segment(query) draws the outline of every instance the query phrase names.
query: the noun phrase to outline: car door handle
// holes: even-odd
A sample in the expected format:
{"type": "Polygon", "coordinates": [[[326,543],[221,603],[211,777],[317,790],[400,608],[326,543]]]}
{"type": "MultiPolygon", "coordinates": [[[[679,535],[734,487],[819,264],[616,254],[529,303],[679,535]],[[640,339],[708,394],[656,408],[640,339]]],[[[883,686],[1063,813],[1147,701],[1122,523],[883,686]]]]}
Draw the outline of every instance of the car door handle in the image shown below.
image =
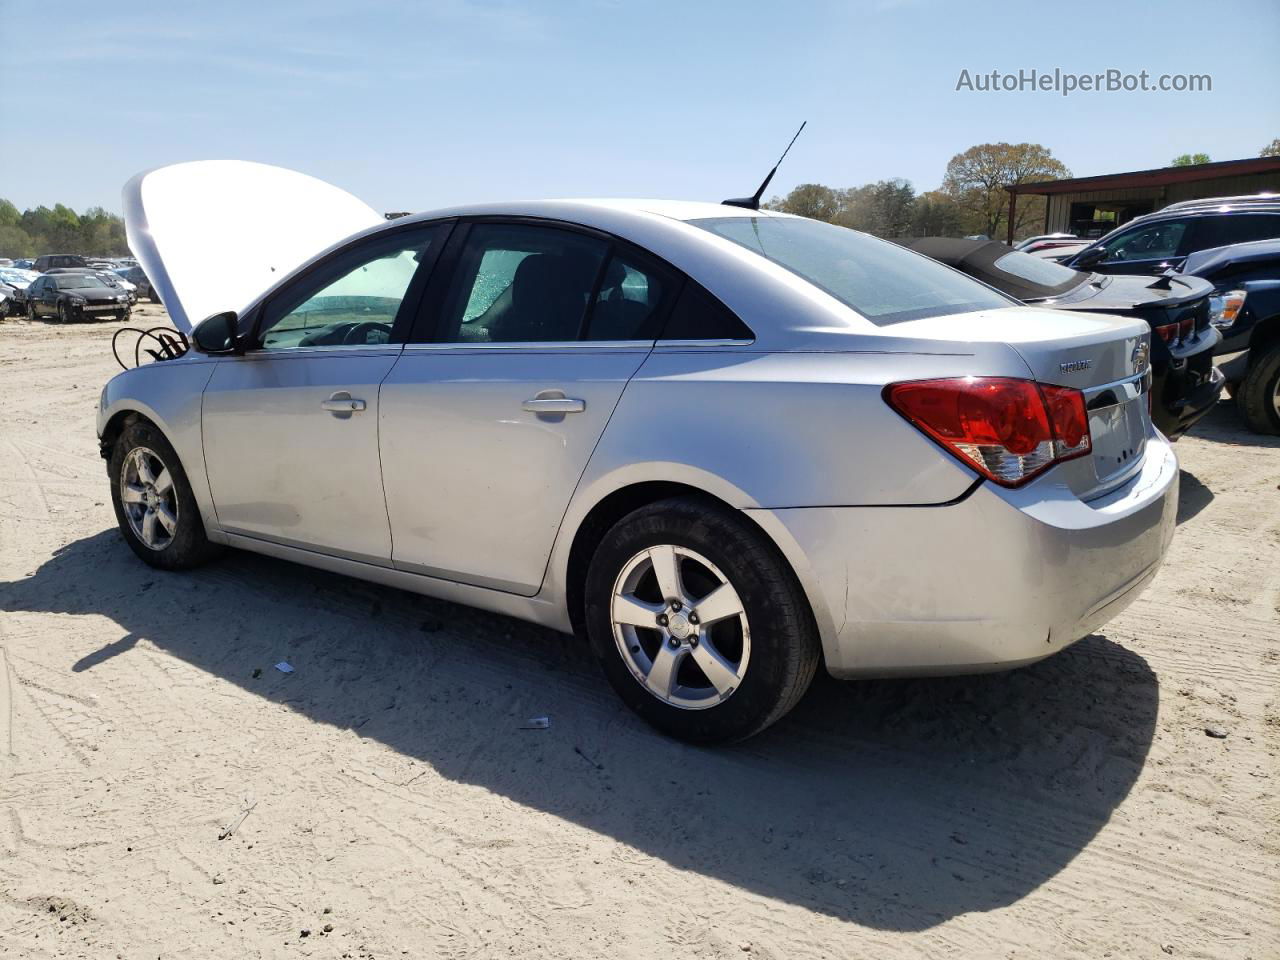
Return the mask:
{"type": "Polygon", "coordinates": [[[581,412],[585,410],[585,400],[562,397],[537,397],[523,401],[521,406],[524,411],[542,414],[563,414],[581,412]]]}
{"type": "Polygon", "coordinates": [[[361,399],[352,398],[348,392],[341,391],[335,393],[321,403],[322,409],[335,414],[349,414],[364,411],[367,403],[361,399]]]}

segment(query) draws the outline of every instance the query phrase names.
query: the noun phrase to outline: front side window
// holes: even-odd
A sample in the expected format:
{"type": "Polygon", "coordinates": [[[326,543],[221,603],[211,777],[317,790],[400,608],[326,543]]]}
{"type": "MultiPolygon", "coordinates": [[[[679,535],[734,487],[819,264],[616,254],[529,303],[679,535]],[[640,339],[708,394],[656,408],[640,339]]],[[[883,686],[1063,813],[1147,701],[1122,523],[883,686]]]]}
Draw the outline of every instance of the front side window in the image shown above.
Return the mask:
{"type": "Polygon", "coordinates": [[[567,230],[526,224],[478,223],[470,229],[445,300],[438,340],[448,343],[500,343],[577,341],[610,244],[606,241],[567,230]]]}
{"type": "Polygon", "coordinates": [[[259,330],[260,345],[266,350],[285,350],[301,347],[381,345],[390,341],[394,323],[415,274],[442,237],[442,227],[432,226],[364,240],[354,249],[340,254],[268,301],[259,330]]]}
{"type": "Polygon", "coordinates": [[[1104,241],[1100,244],[1106,252],[1104,259],[1108,262],[1160,259],[1175,256],[1189,224],[1184,219],[1155,223],[1120,233],[1108,241],[1104,241]]]}
{"type": "Polygon", "coordinates": [[[803,218],[727,217],[688,221],[693,225],[732,241],[793,272],[828,293],[876,325],[884,325],[921,318],[1014,306],[1017,302],[952,269],[899,246],[842,227],[803,218]]]}

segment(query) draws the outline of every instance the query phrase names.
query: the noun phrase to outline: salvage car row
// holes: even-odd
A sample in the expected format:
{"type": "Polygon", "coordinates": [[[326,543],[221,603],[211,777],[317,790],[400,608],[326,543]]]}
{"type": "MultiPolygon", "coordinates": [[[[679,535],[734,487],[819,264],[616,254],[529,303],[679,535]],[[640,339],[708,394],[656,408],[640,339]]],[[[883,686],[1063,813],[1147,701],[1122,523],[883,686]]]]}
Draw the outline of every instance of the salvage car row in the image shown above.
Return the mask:
{"type": "Polygon", "coordinates": [[[24,315],[31,319],[50,317],[66,322],[107,316],[127,320],[130,311],[119,307],[125,300],[129,309],[143,296],[157,303],[159,299],[141,267],[131,258],[104,260],[71,255],[47,255],[31,260],[0,260],[0,318],[24,315]],[[42,283],[41,277],[80,277],[42,283]]]}

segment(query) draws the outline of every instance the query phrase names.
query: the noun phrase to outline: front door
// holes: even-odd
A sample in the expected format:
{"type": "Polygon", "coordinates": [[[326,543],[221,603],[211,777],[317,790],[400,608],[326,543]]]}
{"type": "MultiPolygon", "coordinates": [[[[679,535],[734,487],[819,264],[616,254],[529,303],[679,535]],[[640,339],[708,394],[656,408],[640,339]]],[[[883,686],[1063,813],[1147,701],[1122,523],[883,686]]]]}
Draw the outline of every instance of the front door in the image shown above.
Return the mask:
{"type": "Polygon", "coordinates": [[[257,348],[219,362],[202,398],[202,426],[208,477],[220,526],[229,532],[382,565],[390,564],[391,542],[378,454],[379,389],[401,351],[395,323],[417,275],[428,267],[443,228],[431,226],[384,234],[352,245],[313,268],[266,301],[256,332],[257,348]]]}
{"type": "Polygon", "coordinates": [[[1187,219],[1171,219],[1138,226],[1120,233],[1102,244],[1105,254],[1102,260],[1085,269],[1111,274],[1160,274],[1180,266],[1189,250],[1191,221],[1187,219]]]}
{"type": "Polygon", "coordinates": [[[382,389],[381,449],[396,568],[530,596],[539,590],[559,525],[580,477],[626,385],[647,356],[676,285],[669,274],[638,251],[624,250],[608,239],[547,225],[476,223],[457,242],[461,250],[447,290],[433,314],[433,335],[408,345],[382,389]]]}

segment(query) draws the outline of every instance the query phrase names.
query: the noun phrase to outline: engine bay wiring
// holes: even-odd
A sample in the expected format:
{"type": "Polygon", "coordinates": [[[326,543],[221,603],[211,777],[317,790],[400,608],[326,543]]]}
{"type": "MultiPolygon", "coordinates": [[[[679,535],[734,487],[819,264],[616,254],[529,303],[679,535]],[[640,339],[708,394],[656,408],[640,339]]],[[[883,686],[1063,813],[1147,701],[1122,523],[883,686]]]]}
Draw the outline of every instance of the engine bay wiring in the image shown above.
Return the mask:
{"type": "Polygon", "coordinates": [[[176,359],[186,354],[190,348],[190,341],[183,332],[167,326],[157,326],[151,328],[123,327],[116,331],[112,338],[111,346],[114,357],[122,369],[126,370],[142,365],[141,355],[145,351],[155,362],[176,359]],[[126,333],[135,334],[136,338],[133,349],[133,365],[131,368],[122,357],[119,348],[119,338],[126,333]],[[153,341],[157,346],[143,346],[148,341],[153,341]]]}

